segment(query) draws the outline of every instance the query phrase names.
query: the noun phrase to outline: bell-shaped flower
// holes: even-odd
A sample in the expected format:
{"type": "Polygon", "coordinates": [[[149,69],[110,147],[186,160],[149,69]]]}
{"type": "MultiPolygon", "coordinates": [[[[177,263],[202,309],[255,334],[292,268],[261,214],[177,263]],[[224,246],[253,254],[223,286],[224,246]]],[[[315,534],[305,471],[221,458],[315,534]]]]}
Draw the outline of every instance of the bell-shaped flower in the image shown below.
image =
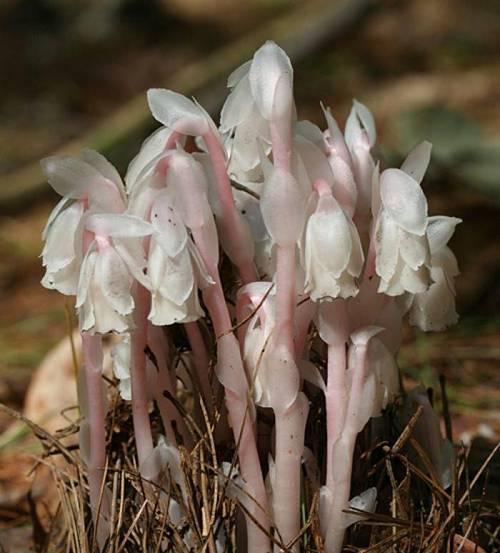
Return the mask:
{"type": "Polygon", "coordinates": [[[50,216],[42,235],[43,240],[45,241],[42,253],[42,263],[46,270],[45,274],[41,282],[43,286],[49,289],[55,289],[66,295],[76,295],[82,256],[82,242],[83,234],[81,221],[84,211],[84,206],[82,202],[64,198],[56,205],[50,216]]]}
{"type": "Polygon", "coordinates": [[[63,198],[55,207],[50,215],[42,236],[45,242],[42,254],[43,265],[47,270],[41,284],[50,289],[56,289],[65,295],[75,295],[78,283],[80,267],[82,261],[83,235],[82,218],[86,209],[90,207],[93,211],[104,211],[112,213],[119,213],[125,209],[125,196],[122,181],[116,169],[100,154],[91,150],[84,150],[79,158],[64,156],[55,156],[43,159],[41,165],[50,184],[63,198]]]}
{"type": "Polygon", "coordinates": [[[340,297],[345,298],[357,295],[357,286],[355,280],[360,274],[363,266],[363,254],[358,234],[355,226],[339,205],[326,182],[320,180],[315,183],[319,196],[315,212],[309,217],[305,232],[304,257],[306,276],[305,292],[310,294],[311,298],[315,301],[340,297]]]}
{"type": "Polygon", "coordinates": [[[220,131],[226,138],[227,149],[230,154],[229,172],[239,182],[250,179],[250,173],[256,169],[260,162],[260,147],[267,156],[271,149],[271,124],[281,128],[285,121],[289,121],[293,110],[293,98],[292,93],[293,71],[289,58],[283,50],[272,41],[268,41],[256,51],[252,60],[245,63],[232,73],[228,80],[228,87],[232,89],[222,109],[220,131]]]}
{"type": "Polygon", "coordinates": [[[425,331],[439,331],[459,321],[455,306],[455,292],[454,279],[459,273],[457,262],[455,256],[447,244],[453,234],[455,228],[462,220],[453,217],[437,216],[428,218],[427,234],[430,250],[430,274],[432,282],[427,290],[413,296],[410,312],[410,323],[425,331]]]}
{"type": "Polygon", "coordinates": [[[134,216],[119,214],[95,214],[89,213],[84,220],[85,230],[93,233],[94,238],[89,245],[81,266],[76,305],[79,315],[81,331],[90,333],[125,332],[129,330],[132,324],[131,315],[134,305],[131,289],[134,279],[147,286],[148,282],[144,274],[145,262],[140,241],[152,232],[151,226],[134,216]]]}
{"type": "Polygon", "coordinates": [[[333,195],[347,214],[352,218],[354,214],[356,206],[358,194],[358,190],[353,171],[354,171],[352,157],[345,141],[344,137],[331,113],[330,109],[322,106],[323,111],[328,125],[328,129],[325,133],[325,138],[328,154],[328,159],[333,176],[334,181],[333,186],[333,195]]]}
{"type": "Polygon", "coordinates": [[[408,291],[414,294],[424,292],[429,284],[429,246],[426,234],[427,222],[427,202],[418,181],[402,170],[398,169],[387,169],[380,175],[380,198],[381,202],[374,233],[375,250],[376,254],[375,269],[381,280],[378,291],[394,297],[408,291]]]}
{"type": "Polygon", "coordinates": [[[153,116],[158,121],[171,130],[181,135],[192,136],[203,136],[211,130],[216,130],[215,126],[212,120],[205,110],[195,100],[191,100],[180,94],[170,90],[162,89],[149,89],[147,93],[148,103],[153,116]]]}
{"type": "Polygon", "coordinates": [[[376,132],[375,123],[372,114],[366,106],[354,99],[352,108],[346,123],[345,134],[345,142],[351,155],[353,172],[357,187],[357,191],[356,216],[362,224],[367,225],[365,220],[368,215],[371,204],[371,194],[372,176],[374,168],[374,162],[370,152],[374,145],[376,140],[376,132]]]}
{"type": "MultiPolygon", "coordinates": [[[[129,194],[133,194],[138,186],[139,187],[149,178],[153,177],[155,172],[161,172],[162,169],[166,169],[168,162],[168,151],[174,149],[177,144],[185,145],[185,136],[179,136],[169,128],[162,126],[149,136],[142,144],[140,150],[130,163],[124,180],[129,194]],[[163,162],[164,167],[160,166],[163,162]]],[[[162,183],[164,186],[164,178],[162,183]]]]}
{"type": "Polygon", "coordinates": [[[155,325],[169,325],[175,323],[195,321],[204,315],[199,302],[198,288],[204,286],[209,279],[201,259],[186,229],[184,222],[175,207],[171,197],[171,190],[167,189],[158,194],[153,204],[151,212],[151,221],[154,231],[151,237],[148,259],[148,273],[152,300],[150,312],[148,318],[155,325]]]}

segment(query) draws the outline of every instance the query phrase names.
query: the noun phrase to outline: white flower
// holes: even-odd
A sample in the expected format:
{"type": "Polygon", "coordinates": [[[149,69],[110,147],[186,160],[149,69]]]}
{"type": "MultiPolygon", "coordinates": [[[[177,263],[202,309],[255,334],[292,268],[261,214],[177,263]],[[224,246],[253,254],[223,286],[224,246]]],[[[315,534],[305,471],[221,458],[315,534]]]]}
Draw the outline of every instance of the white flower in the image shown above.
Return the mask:
{"type": "Polygon", "coordinates": [[[363,263],[363,254],[358,234],[355,226],[341,208],[333,196],[330,188],[325,182],[316,184],[320,192],[315,212],[310,216],[306,226],[304,251],[306,278],[305,292],[310,294],[311,298],[315,301],[327,298],[332,299],[340,296],[344,298],[356,295],[357,289],[355,278],[360,275],[363,263]]]}
{"type": "Polygon", "coordinates": [[[329,109],[322,107],[328,125],[328,129],[325,133],[325,140],[328,151],[328,159],[333,176],[334,181],[333,188],[333,194],[335,198],[350,217],[354,216],[358,194],[358,190],[353,171],[353,161],[343,135],[338,126],[329,109]]]}
{"type": "Polygon", "coordinates": [[[148,259],[148,273],[152,300],[151,309],[148,318],[154,325],[166,325],[182,322],[191,322],[203,316],[198,296],[198,287],[204,285],[209,278],[206,274],[203,263],[191,239],[188,235],[185,225],[170,197],[171,194],[168,189],[157,195],[151,210],[151,222],[155,232],[151,237],[148,259]]]}
{"type": "Polygon", "coordinates": [[[130,316],[134,307],[134,301],[130,290],[135,279],[147,286],[147,280],[144,274],[145,261],[143,255],[140,239],[152,232],[151,226],[134,216],[119,214],[89,214],[85,221],[85,228],[94,234],[94,239],[90,244],[82,263],[78,288],[76,305],[79,315],[81,331],[90,333],[125,332],[129,330],[132,322],[130,316]]]}
{"type": "Polygon", "coordinates": [[[51,185],[63,198],[52,211],[42,235],[45,242],[42,254],[43,265],[47,271],[41,283],[47,288],[56,290],[67,295],[76,295],[82,256],[83,227],[81,223],[85,210],[90,207],[93,211],[120,212],[125,209],[125,196],[122,181],[116,170],[103,156],[92,150],[84,150],[79,158],[64,156],[55,156],[43,159],[41,163],[42,169],[51,185]]]}
{"type": "Polygon", "coordinates": [[[381,280],[378,291],[391,296],[401,295],[405,292],[417,293],[424,292],[429,284],[429,247],[426,234],[427,222],[427,202],[418,182],[403,170],[397,169],[387,169],[380,175],[380,194],[381,204],[374,232],[376,259],[375,269],[381,280]]]}
{"type": "Polygon", "coordinates": [[[123,399],[129,401],[132,399],[131,388],[131,383],[130,364],[131,360],[130,343],[130,334],[126,334],[122,336],[121,341],[112,347],[111,353],[113,372],[118,381],[118,387],[120,395],[123,399]]]}
{"type": "Polygon", "coordinates": [[[357,192],[356,217],[360,218],[366,224],[364,219],[368,214],[371,205],[372,181],[372,176],[374,168],[374,162],[370,152],[376,141],[376,132],[375,123],[372,115],[368,108],[354,99],[352,108],[346,123],[345,134],[345,142],[351,155],[353,172],[357,186],[357,192]]]}
{"type": "Polygon", "coordinates": [[[461,220],[453,217],[437,216],[428,218],[427,235],[429,242],[431,256],[430,261],[430,276],[433,281],[427,291],[414,295],[410,311],[410,323],[425,331],[439,331],[458,322],[458,315],[455,308],[455,292],[454,279],[459,273],[456,258],[447,244],[453,233],[456,226],[461,220]]]}
{"type": "Polygon", "coordinates": [[[283,50],[272,41],[268,41],[256,51],[252,60],[245,63],[232,73],[228,80],[228,87],[232,89],[222,109],[220,131],[225,137],[226,146],[230,154],[229,173],[239,182],[247,180],[254,176],[260,162],[260,148],[267,156],[271,150],[271,136],[270,123],[279,125],[281,121],[289,118],[293,105],[292,89],[293,71],[289,58],[283,50]]]}

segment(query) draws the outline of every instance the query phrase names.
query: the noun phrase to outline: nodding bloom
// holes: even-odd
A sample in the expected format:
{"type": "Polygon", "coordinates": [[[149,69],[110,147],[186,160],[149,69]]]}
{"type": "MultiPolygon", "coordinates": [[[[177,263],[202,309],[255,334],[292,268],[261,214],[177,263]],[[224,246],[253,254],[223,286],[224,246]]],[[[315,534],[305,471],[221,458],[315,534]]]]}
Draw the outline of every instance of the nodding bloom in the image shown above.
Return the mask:
{"type": "Polygon", "coordinates": [[[312,300],[333,299],[339,297],[345,298],[356,295],[358,290],[355,280],[360,274],[363,266],[363,253],[359,237],[355,226],[339,205],[326,182],[319,180],[314,184],[319,195],[317,205],[315,210],[308,220],[305,232],[304,257],[305,261],[306,281],[305,292],[310,294],[312,300]]]}
{"type": "Polygon", "coordinates": [[[293,69],[286,53],[272,41],[267,41],[254,55],[252,60],[245,63],[232,73],[228,80],[228,87],[232,89],[222,109],[220,131],[225,137],[230,156],[229,173],[235,177],[238,182],[250,180],[252,176],[259,175],[260,149],[267,155],[271,152],[271,126],[281,126],[283,121],[289,119],[293,109],[292,85],[293,77],[293,69]]]}
{"type": "Polygon", "coordinates": [[[55,289],[66,295],[76,295],[80,269],[83,253],[83,230],[81,221],[86,209],[91,208],[96,211],[121,212],[125,207],[125,195],[121,179],[115,168],[100,154],[91,150],[83,150],[81,157],[57,156],[46,158],[41,162],[42,169],[52,187],[63,198],[52,211],[42,235],[45,242],[42,254],[42,261],[46,271],[42,283],[46,288],[55,289]]]}
{"type": "Polygon", "coordinates": [[[148,280],[144,272],[146,265],[141,242],[144,237],[149,235],[154,231],[149,224],[134,216],[121,214],[99,214],[87,213],[84,222],[84,228],[93,238],[88,246],[81,268],[77,294],[76,307],[78,311],[81,331],[90,333],[125,332],[130,330],[132,324],[131,315],[134,308],[134,301],[131,290],[134,279],[148,287],[148,280]]]}
{"type": "MultiPolygon", "coordinates": [[[[376,132],[375,123],[372,115],[368,108],[354,99],[352,108],[347,120],[345,130],[345,142],[351,155],[353,173],[358,189],[356,208],[356,217],[360,226],[365,227],[367,223],[366,218],[368,217],[371,203],[372,181],[372,176],[375,164],[370,152],[376,141],[376,132]]],[[[359,232],[363,232],[368,229],[363,228],[359,232]]]]}
{"type": "Polygon", "coordinates": [[[380,176],[380,207],[374,232],[376,258],[375,269],[380,278],[379,291],[393,297],[408,292],[414,294],[424,292],[429,285],[429,246],[426,233],[427,225],[427,201],[417,180],[401,169],[386,169],[380,176]]]}
{"type": "Polygon", "coordinates": [[[348,215],[352,218],[355,212],[358,194],[358,190],[354,175],[353,163],[351,155],[341,131],[329,108],[322,107],[328,127],[324,134],[324,139],[326,144],[328,159],[334,177],[333,195],[348,215]]]}
{"type": "Polygon", "coordinates": [[[154,231],[151,237],[147,264],[151,295],[151,310],[148,317],[151,322],[156,325],[169,325],[175,323],[184,323],[193,321],[203,316],[198,296],[198,288],[204,286],[209,279],[202,261],[172,200],[172,192],[168,189],[158,194],[153,204],[151,212],[151,223],[154,231]]]}
{"type": "Polygon", "coordinates": [[[439,331],[459,321],[455,306],[455,292],[454,279],[459,273],[457,261],[452,251],[447,245],[452,236],[456,226],[461,220],[453,217],[435,216],[428,219],[427,235],[430,249],[430,276],[433,281],[427,290],[413,296],[410,312],[410,323],[425,331],[439,331]]]}

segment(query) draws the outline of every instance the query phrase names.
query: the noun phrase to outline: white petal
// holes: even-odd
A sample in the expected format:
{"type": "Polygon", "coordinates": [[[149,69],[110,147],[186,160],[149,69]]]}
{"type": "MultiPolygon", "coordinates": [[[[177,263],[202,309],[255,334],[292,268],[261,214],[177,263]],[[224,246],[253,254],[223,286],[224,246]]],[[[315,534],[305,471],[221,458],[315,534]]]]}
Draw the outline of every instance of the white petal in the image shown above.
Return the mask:
{"type": "Polygon", "coordinates": [[[413,178],[417,183],[421,183],[429,164],[431,155],[432,145],[430,142],[424,141],[413,149],[402,164],[401,169],[403,171],[413,178]]]}
{"type": "Polygon", "coordinates": [[[249,60],[245,62],[233,71],[229,76],[227,82],[227,87],[232,88],[236,86],[249,72],[252,61],[253,60],[249,60]]]}
{"type": "Polygon", "coordinates": [[[103,178],[99,171],[89,164],[81,159],[68,156],[54,156],[45,158],[40,162],[43,171],[49,182],[56,192],[62,196],[74,199],[81,199],[87,197],[91,186],[98,184],[103,178]]]}
{"type": "Polygon", "coordinates": [[[169,257],[174,257],[185,247],[188,237],[187,232],[183,222],[169,200],[168,196],[162,193],[156,198],[151,211],[151,218],[152,224],[155,230],[155,239],[169,257]]]}
{"type": "Polygon", "coordinates": [[[376,257],[376,272],[382,278],[387,281],[393,276],[397,265],[399,254],[399,229],[392,219],[386,215],[384,211],[380,212],[375,231],[376,257]]]}
{"type": "Polygon", "coordinates": [[[89,247],[82,263],[78,285],[78,291],[76,301],[76,308],[81,307],[87,299],[89,295],[91,281],[95,270],[95,266],[98,254],[95,250],[95,241],[89,247]]]}
{"type": "Polygon", "coordinates": [[[220,127],[220,131],[223,133],[231,131],[245,120],[249,118],[252,112],[254,103],[251,93],[248,77],[244,77],[236,86],[228,96],[221,110],[220,127]]]}
{"type": "Polygon", "coordinates": [[[129,165],[125,178],[125,182],[128,190],[130,191],[136,183],[141,172],[154,158],[160,155],[164,152],[168,139],[172,133],[172,130],[166,127],[160,127],[144,141],[139,152],[132,160],[129,165]]]}
{"type": "Polygon", "coordinates": [[[447,245],[453,234],[457,225],[463,221],[459,218],[443,216],[434,216],[428,218],[427,237],[428,237],[431,254],[435,254],[447,245]]]}
{"type": "Polygon", "coordinates": [[[134,302],[130,292],[132,280],[126,266],[119,255],[111,246],[100,251],[96,260],[95,272],[95,276],[104,296],[109,304],[115,311],[121,315],[127,315],[131,313],[134,307],[134,302]]]}
{"type": "Polygon", "coordinates": [[[304,224],[306,199],[298,183],[292,175],[280,169],[274,169],[265,184],[261,198],[261,209],[266,228],[276,244],[285,245],[295,244],[300,237],[304,224]]]}
{"type": "Polygon", "coordinates": [[[209,124],[205,116],[194,102],[182,95],[166,89],[149,89],[147,93],[148,103],[154,118],[171,129],[183,134],[194,136],[205,134],[209,129],[209,124]]]}
{"type": "Polygon", "coordinates": [[[367,134],[369,143],[371,147],[375,144],[376,140],[376,131],[375,122],[373,116],[368,108],[363,104],[355,99],[353,101],[353,108],[355,109],[356,113],[359,118],[364,129],[367,134]]]}
{"type": "Polygon", "coordinates": [[[83,214],[83,207],[79,202],[75,202],[59,213],[58,217],[54,220],[49,229],[46,238],[46,242],[42,254],[43,260],[43,264],[51,272],[55,272],[67,266],[72,260],[76,258],[75,243],[75,238],[77,238],[77,229],[83,214]]]}
{"type": "Polygon", "coordinates": [[[404,172],[398,169],[387,169],[381,174],[380,181],[380,190],[382,203],[391,218],[395,220],[397,224],[407,231],[421,236],[425,233],[427,222],[427,201],[418,182],[404,172]]]}
{"type": "Polygon", "coordinates": [[[121,177],[115,167],[100,153],[94,150],[88,149],[84,149],[81,154],[81,158],[86,162],[98,170],[101,175],[115,184],[117,188],[123,192],[123,185],[121,177]]]}
{"type": "Polygon", "coordinates": [[[264,118],[269,120],[272,115],[273,107],[275,100],[275,95],[279,80],[284,77],[288,86],[292,88],[293,70],[289,58],[283,50],[272,41],[267,41],[262,47],[258,49],[254,55],[249,72],[249,78],[252,94],[261,114],[264,118]]]}
{"type": "Polygon", "coordinates": [[[429,247],[426,236],[416,236],[399,229],[399,242],[400,254],[403,260],[411,269],[416,270],[429,260],[429,247]]]}
{"type": "Polygon", "coordinates": [[[153,231],[153,227],[138,217],[132,215],[120,214],[99,214],[91,214],[86,220],[86,228],[97,235],[110,237],[125,238],[135,238],[149,236],[153,231]]]}

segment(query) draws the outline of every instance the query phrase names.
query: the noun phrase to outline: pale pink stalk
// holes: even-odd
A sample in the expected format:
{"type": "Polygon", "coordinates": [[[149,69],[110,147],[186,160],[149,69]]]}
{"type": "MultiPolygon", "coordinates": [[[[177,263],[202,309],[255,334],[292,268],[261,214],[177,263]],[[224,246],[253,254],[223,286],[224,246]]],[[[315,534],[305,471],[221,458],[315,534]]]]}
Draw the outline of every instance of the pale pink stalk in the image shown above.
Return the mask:
{"type": "Polygon", "coordinates": [[[146,356],[145,352],[147,343],[147,316],[149,311],[150,301],[149,293],[141,284],[136,283],[135,305],[134,318],[136,328],[131,334],[131,379],[133,424],[137,450],[139,466],[150,456],[153,450],[153,442],[148,407],[148,391],[146,369],[146,356]]]}
{"type": "Polygon", "coordinates": [[[229,388],[225,387],[225,398],[234,437],[237,444],[239,443],[238,454],[241,475],[247,484],[247,491],[255,500],[255,509],[252,514],[259,525],[258,527],[247,515],[247,533],[248,553],[268,553],[271,549],[269,536],[270,530],[270,524],[267,497],[258,454],[256,438],[254,429],[252,409],[249,403],[249,389],[237,340],[233,333],[231,320],[225,299],[216,262],[211,255],[208,234],[204,228],[193,229],[193,239],[199,250],[214,284],[203,289],[203,298],[213,323],[214,331],[218,340],[218,363],[222,365],[231,364],[231,355],[238,356],[240,370],[234,365],[235,372],[232,376],[240,393],[236,393],[229,388]],[[230,353],[220,346],[222,336],[232,336],[235,340],[230,342],[233,346],[230,353]],[[225,359],[225,353],[230,354],[225,359]]]}
{"type": "Polygon", "coordinates": [[[203,137],[209,153],[216,180],[218,196],[220,203],[221,211],[221,215],[219,223],[223,232],[232,245],[232,260],[236,266],[243,283],[253,282],[258,280],[258,276],[255,265],[253,261],[253,253],[249,253],[246,247],[247,241],[243,233],[242,221],[240,221],[240,215],[234,203],[230,181],[227,172],[225,156],[218,138],[211,128],[203,137]]]}
{"type": "Polygon", "coordinates": [[[346,382],[346,347],[344,342],[328,346],[328,374],[327,387],[325,396],[326,406],[327,438],[327,465],[326,484],[329,489],[333,489],[333,478],[334,472],[339,467],[334,467],[332,458],[333,454],[333,446],[337,440],[341,435],[345,419],[347,405],[346,382]]]}
{"type": "Polygon", "coordinates": [[[356,347],[353,369],[353,375],[344,428],[335,448],[332,461],[334,468],[332,483],[333,494],[332,503],[328,519],[329,523],[325,541],[325,553],[340,553],[342,546],[346,527],[344,510],[348,508],[350,493],[352,471],[354,451],[358,430],[358,414],[363,397],[363,389],[366,378],[367,364],[367,355],[368,343],[356,347]]]}
{"type": "Polygon", "coordinates": [[[105,447],[106,435],[105,406],[102,376],[103,361],[102,340],[101,335],[91,335],[82,332],[83,361],[85,374],[88,409],[87,414],[90,438],[89,457],[87,469],[89,489],[90,503],[96,536],[101,550],[108,535],[108,526],[106,520],[109,516],[109,505],[104,487],[104,469],[106,462],[106,451],[105,447]]]}
{"type": "Polygon", "coordinates": [[[162,328],[148,322],[148,333],[149,345],[157,363],[158,376],[153,391],[154,398],[158,406],[162,420],[167,440],[172,444],[177,443],[177,437],[175,431],[181,436],[186,447],[191,445],[192,440],[183,417],[171,400],[166,397],[165,392],[174,397],[176,396],[175,384],[172,380],[170,371],[168,365],[168,346],[162,328]]]}
{"type": "Polygon", "coordinates": [[[320,335],[328,345],[327,358],[327,384],[325,396],[326,408],[327,436],[327,459],[326,486],[333,492],[333,483],[335,467],[333,461],[333,448],[343,431],[346,417],[348,401],[346,376],[347,362],[348,321],[345,300],[338,299],[333,302],[324,304],[320,308],[320,335]]]}
{"type": "Polygon", "coordinates": [[[194,364],[205,405],[209,411],[212,403],[212,390],[209,375],[209,356],[207,348],[200,328],[198,322],[194,321],[185,324],[184,326],[193,355],[194,364]]]}
{"type": "MultiPolygon", "coordinates": [[[[300,503],[301,457],[304,446],[304,432],[308,409],[304,406],[305,396],[299,393],[296,399],[285,411],[275,410],[276,438],[276,477],[273,487],[273,511],[275,525],[284,545],[289,544],[300,532],[300,503]]],[[[297,297],[296,290],[296,243],[277,244],[276,291],[276,347],[284,347],[291,361],[295,359],[294,324],[297,297]]],[[[270,122],[273,157],[273,163],[276,169],[290,173],[291,163],[291,126],[289,118],[284,117],[270,122]]],[[[291,550],[298,553],[300,547],[298,541],[291,550]]],[[[281,551],[280,547],[275,545],[275,552],[281,551]]]]}

